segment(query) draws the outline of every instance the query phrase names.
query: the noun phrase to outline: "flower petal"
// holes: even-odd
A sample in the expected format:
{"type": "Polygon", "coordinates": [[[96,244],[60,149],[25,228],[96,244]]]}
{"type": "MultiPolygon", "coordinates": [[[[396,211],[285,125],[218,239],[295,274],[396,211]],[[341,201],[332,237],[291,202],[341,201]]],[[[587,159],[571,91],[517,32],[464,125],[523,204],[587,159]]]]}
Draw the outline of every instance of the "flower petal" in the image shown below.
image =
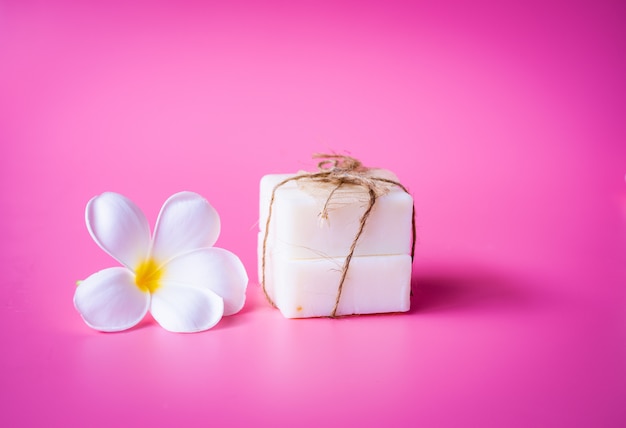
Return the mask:
{"type": "Polygon", "coordinates": [[[222,298],[210,290],[164,281],[159,289],[152,294],[151,313],[156,321],[164,328],[169,331],[187,333],[203,331],[213,327],[222,318],[224,306],[222,298]]]}
{"type": "Polygon", "coordinates": [[[248,276],[242,263],[236,255],[226,250],[214,247],[201,249],[187,253],[173,259],[163,267],[163,280],[169,280],[209,289],[224,299],[224,315],[230,315],[240,311],[245,302],[245,293],[248,282],[248,276]]]}
{"type": "Polygon", "coordinates": [[[165,262],[179,254],[204,247],[211,247],[216,241],[220,232],[220,220],[217,212],[206,199],[193,192],[181,192],[172,196],[164,203],[156,223],[154,234],[153,246],[151,255],[154,259],[165,262]]]}
{"type": "Polygon", "coordinates": [[[142,211],[129,199],[119,194],[111,192],[107,192],[93,198],[88,202],[85,215],[87,227],[92,237],[101,248],[124,265],[133,270],[147,256],[150,244],[150,229],[146,218],[142,211]]]}
{"type": "Polygon", "coordinates": [[[128,269],[121,267],[114,267],[97,272],[81,282],[76,289],[74,297],[74,305],[88,326],[98,330],[111,332],[124,330],[134,326],[145,316],[150,304],[150,295],[140,290],[134,283],[134,276],[128,269]]]}

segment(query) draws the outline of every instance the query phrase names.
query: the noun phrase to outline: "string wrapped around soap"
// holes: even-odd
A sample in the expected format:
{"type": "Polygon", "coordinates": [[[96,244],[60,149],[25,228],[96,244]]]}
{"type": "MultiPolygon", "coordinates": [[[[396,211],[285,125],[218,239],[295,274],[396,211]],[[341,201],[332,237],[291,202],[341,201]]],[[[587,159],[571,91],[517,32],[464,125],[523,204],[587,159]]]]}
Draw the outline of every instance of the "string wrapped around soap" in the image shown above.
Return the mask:
{"type": "MultiPolygon", "coordinates": [[[[356,248],[377,199],[388,192],[395,185],[408,194],[407,188],[397,181],[387,178],[374,176],[370,173],[371,169],[366,167],[358,160],[350,156],[335,154],[314,154],[313,159],[321,159],[317,166],[318,172],[302,172],[281,181],[273,187],[270,199],[262,246],[261,267],[261,284],[265,297],[272,306],[276,306],[269,294],[266,287],[266,252],[273,207],[276,191],[282,186],[290,182],[307,182],[314,186],[332,187],[325,198],[320,214],[321,219],[328,220],[330,208],[333,201],[345,186],[356,186],[364,191],[367,196],[367,203],[364,211],[359,220],[359,226],[350,246],[341,270],[341,274],[334,306],[329,316],[336,317],[344,283],[356,248]]],[[[414,255],[416,238],[415,217],[415,210],[413,205],[412,216],[412,232],[411,259],[414,255]]]]}

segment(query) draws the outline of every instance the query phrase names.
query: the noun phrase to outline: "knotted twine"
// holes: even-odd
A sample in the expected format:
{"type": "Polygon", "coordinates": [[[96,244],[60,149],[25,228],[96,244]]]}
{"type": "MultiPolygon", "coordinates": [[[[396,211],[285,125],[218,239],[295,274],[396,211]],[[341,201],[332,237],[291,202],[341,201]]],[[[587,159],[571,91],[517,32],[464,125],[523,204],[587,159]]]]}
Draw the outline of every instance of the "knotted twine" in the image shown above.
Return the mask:
{"type": "MultiPolygon", "coordinates": [[[[357,245],[366,225],[367,221],[378,198],[388,192],[390,186],[396,186],[408,193],[407,188],[397,181],[381,177],[377,177],[369,175],[370,168],[364,167],[360,161],[350,156],[334,154],[314,154],[312,159],[322,159],[317,166],[319,171],[310,173],[303,172],[279,182],[272,190],[266,223],[262,249],[261,284],[265,297],[272,306],[277,307],[266,289],[266,251],[273,206],[277,189],[286,184],[293,181],[299,182],[303,180],[309,180],[313,185],[324,186],[333,186],[324,204],[319,216],[323,219],[328,219],[329,206],[336,192],[346,185],[357,186],[365,190],[369,198],[366,208],[360,219],[357,232],[353,239],[343,265],[334,306],[329,316],[332,318],[336,317],[344,283],[346,279],[349,267],[357,245]]],[[[415,208],[413,204],[412,215],[412,235],[411,256],[413,260],[416,240],[415,213],[415,208]]]]}

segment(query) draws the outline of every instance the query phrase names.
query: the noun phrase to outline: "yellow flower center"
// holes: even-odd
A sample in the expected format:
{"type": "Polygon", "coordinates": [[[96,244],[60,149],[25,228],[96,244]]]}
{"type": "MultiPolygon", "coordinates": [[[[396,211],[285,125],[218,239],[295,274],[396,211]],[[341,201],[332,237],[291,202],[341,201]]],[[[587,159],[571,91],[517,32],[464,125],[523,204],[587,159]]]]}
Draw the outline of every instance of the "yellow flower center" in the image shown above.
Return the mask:
{"type": "Polygon", "coordinates": [[[154,259],[148,258],[139,265],[135,270],[135,283],[140,290],[152,293],[160,287],[160,280],[163,274],[163,270],[159,266],[154,259]]]}

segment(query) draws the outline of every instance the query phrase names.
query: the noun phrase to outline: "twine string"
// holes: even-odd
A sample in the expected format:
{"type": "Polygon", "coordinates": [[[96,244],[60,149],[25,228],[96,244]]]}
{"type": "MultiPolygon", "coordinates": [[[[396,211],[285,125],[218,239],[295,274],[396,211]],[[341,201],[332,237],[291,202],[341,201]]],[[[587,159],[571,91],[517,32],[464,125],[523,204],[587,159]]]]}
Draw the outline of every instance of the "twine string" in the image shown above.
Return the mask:
{"type": "MultiPolygon", "coordinates": [[[[337,191],[346,184],[359,186],[367,191],[369,198],[368,204],[359,221],[359,227],[353,239],[343,265],[335,301],[333,308],[329,316],[332,318],[336,317],[344,285],[351,261],[368,219],[381,192],[381,183],[397,186],[405,192],[409,193],[406,187],[394,180],[378,177],[365,176],[369,168],[364,167],[360,161],[349,156],[336,154],[314,154],[313,159],[322,159],[318,164],[318,171],[311,173],[301,173],[283,180],[273,187],[270,199],[262,248],[261,275],[261,283],[264,295],[270,304],[276,308],[275,303],[268,293],[266,285],[266,260],[267,245],[276,192],[281,186],[293,181],[297,182],[306,178],[314,183],[321,183],[330,184],[334,186],[326,199],[320,215],[324,219],[328,219],[328,207],[331,200],[337,191]]],[[[415,213],[415,208],[413,205],[412,214],[412,236],[411,257],[413,260],[416,240],[415,213]]]]}
{"type": "Polygon", "coordinates": [[[334,194],[341,188],[344,183],[342,182],[341,182],[335,186],[331,191],[326,199],[324,205],[320,214],[320,217],[324,220],[328,220],[329,216],[328,212],[329,210],[329,204],[334,194]]]}

